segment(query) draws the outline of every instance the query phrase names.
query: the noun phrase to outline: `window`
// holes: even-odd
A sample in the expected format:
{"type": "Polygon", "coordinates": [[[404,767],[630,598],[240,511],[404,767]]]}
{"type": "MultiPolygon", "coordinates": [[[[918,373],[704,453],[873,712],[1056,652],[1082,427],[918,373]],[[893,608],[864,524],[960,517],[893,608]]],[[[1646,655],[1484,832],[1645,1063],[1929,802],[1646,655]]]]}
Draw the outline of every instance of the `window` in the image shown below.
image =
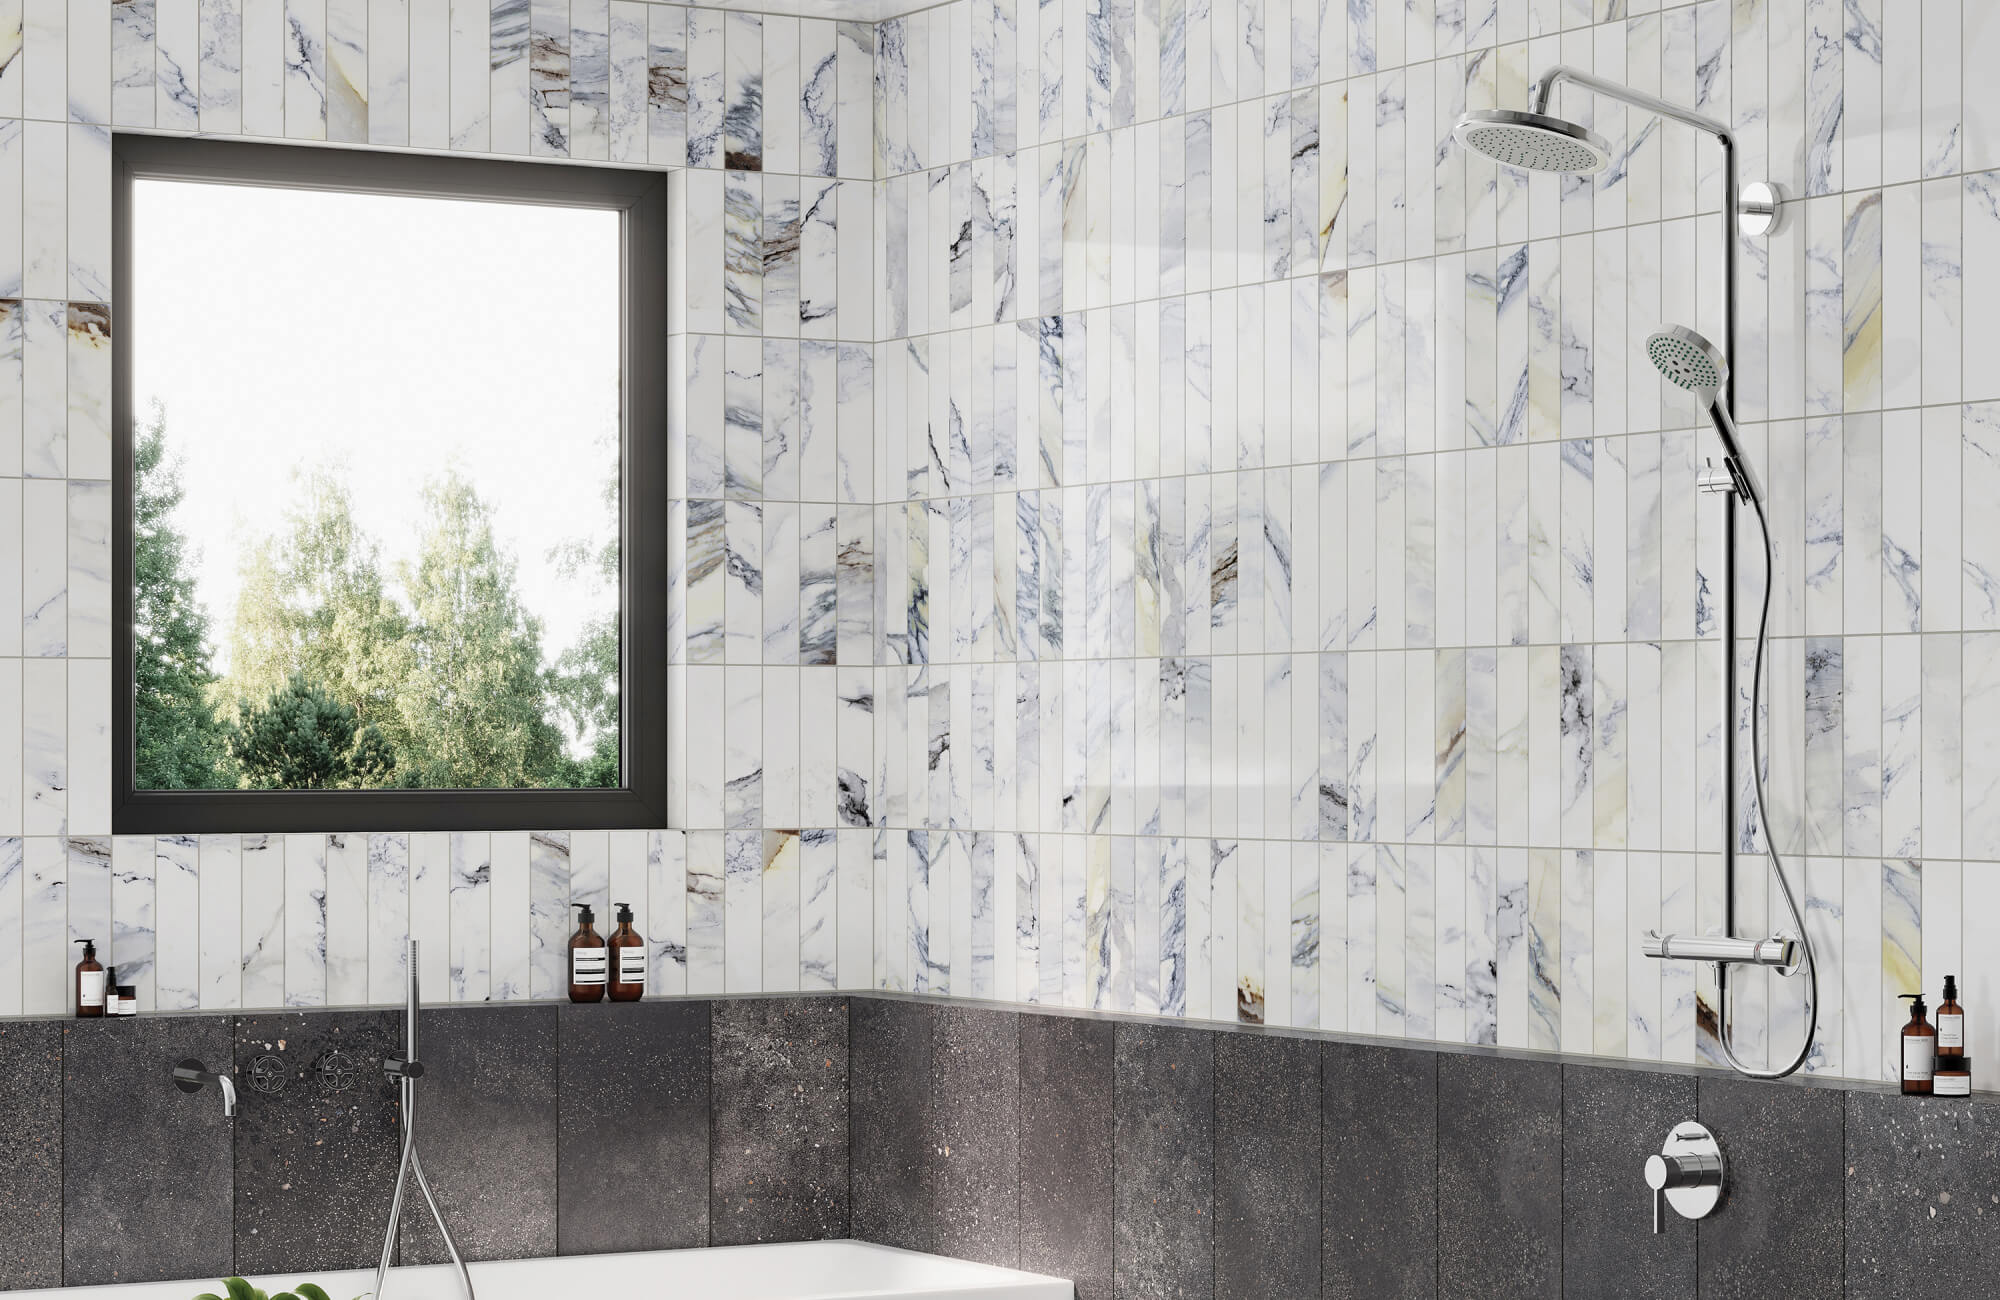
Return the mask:
{"type": "Polygon", "coordinates": [[[665,825],[666,536],[665,177],[656,173],[122,135],[115,140],[114,655],[117,832],[647,827],[665,825]]]}

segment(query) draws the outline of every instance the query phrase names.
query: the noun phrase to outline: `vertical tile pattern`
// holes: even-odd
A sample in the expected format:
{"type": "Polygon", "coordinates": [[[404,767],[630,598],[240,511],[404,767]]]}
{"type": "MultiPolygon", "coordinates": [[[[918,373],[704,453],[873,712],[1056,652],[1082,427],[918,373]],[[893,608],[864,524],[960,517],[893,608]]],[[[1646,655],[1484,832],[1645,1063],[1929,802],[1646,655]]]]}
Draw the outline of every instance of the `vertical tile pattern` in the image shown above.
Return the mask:
{"type": "Polygon", "coordinates": [[[9,1122],[3,1139],[5,1176],[0,1191],[0,1224],[4,1224],[6,1246],[0,1256],[0,1280],[9,1288],[55,1287],[61,1284],[63,1264],[62,1143],[62,1066],[63,1026],[53,1021],[0,1024],[0,1052],[8,1062],[6,1090],[9,1122]]]}
{"type": "Polygon", "coordinates": [[[559,1007],[557,1016],[563,1088],[559,1100],[558,1251],[572,1254],[706,1246],[709,1226],[710,1033],[708,1004],[697,1001],[559,1007]]]}
{"type": "Polygon", "coordinates": [[[188,1096],[161,1081],[174,1062],[191,1056],[214,1070],[228,1068],[232,1055],[232,1025],[224,1016],[140,1018],[135,1024],[79,1020],[63,1027],[62,1114],[63,1281],[69,1286],[227,1275],[233,1269],[231,1144],[218,1093],[212,1087],[188,1096]]]}
{"type": "Polygon", "coordinates": [[[1113,1294],[1114,1200],[1112,1169],[1115,1140],[1114,1102],[1115,1054],[1113,1027],[1109,1022],[1031,1015],[1020,1022],[1020,1095],[1034,1100],[1023,1108],[1020,1140],[1021,1204],[1020,1268],[1072,1279],[1080,1300],[1113,1294]]]}
{"type": "Polygon", "coordinates": [[[844,1237],[850,1224],[849,1166],[845,1137],[849,1128],[848,1003],[838,998],[735,1000],[713,1004],[712,1029],[713,1088],[725,1105],[714,1114],[711,1135],[711,1242],[718,1245],[844,1237]]]}
{"type": "Polygon", "coordinates": [[[1160,1296],[1174,1300],[1214,1295],[1215,1079],[1212,1036],[1203,1032],[1123,1023],[1115,1029],[1115,1147],[1114,1296],[1160,1296]]]}
{"type": "MultiPolygon", "coordinates": [[[[556,1006],[505,1009],[451,1008],[429,1013],[424,1028],[426,1170],[461,1251],[467,1259],[513,1259],[552,1255],[558,1251],[559,1041],[556,1006]]],[[[448,1258],[425,1204],[406,1204],[400,1231],[400,1258],[407,1263],[444,1263],[448,1258]]]]}
{"type": "Polygon", "coordinates": [[[1322,1086],[1323,1294],[1329,1297],[1422,1296],[1437,1294],[1439,1058],[1426,1053],[1329,1043],[1321,1051],[1322,1086]]]}
{"type": "Polygon", "coordinates": [[[1471,1296],[1501,1292],[1523,1296],[1558,1296],[1562,1290],[1562,1068],[1557,1064],[1499,1057],[1443,1055],[1438,1061],[1438,1091],[1453,1104],[1440,1106],[1438,1130],[1438,1295],[1471,1296]]]}
{"type": "Polygon", "coordinates": [[[243,1094],[233,1134],[235,1193],[235,1269],[248,1273],[367,1267],[378,1257],[401,1145],[396,1084],[379,1070],[381,1060],[400,1054],[402,1024],[395,1012],[245,1015],[234,1024],[234,1073],[243,1094]]]}
{"type": "Polygon", "coordinates": [[[1219,1036],[1215,1044],[1215,1295],[1248,1298],[1272,1293],[1313,1294],[1320,1291],[1321,1244],[1284,1226],[1293,1219],[1318,1220],[1322,1193],[1320,1068],[1320,1045],[1299,1039],[1246,1034],[1219,1036]]]}
{"type": "MultiPolygon", "coordinates": [[[[96,6],[0,0],[0,492],[25,525],[0,551],[1,833],[21,840],[21,1010],[60,1009],[47,952],[82,912],[59,839],[109,834],[109,129],[115,127],[688,168],[677,183],[676,419],[688,435],[673,494],[676,820],[644,902],[663,992],[876,986],[1675,1060],[1703,1051],[1694,971],[1636,957],[1637,931],[1710,923],[1716,770],[1715,513],[1691,489],[1712,447],[1693,410],[1631,355],[1663,317],[1713,332],[1715,164],[1688,134],[1585,103],[1631,161],[1588,188],[1496,170],[1446,142],[1459,103],[1515,106],[1557,57],[1729,118],[1755,170],[1799,198],[1784,234],[1743,260],[1737,401],[1769,491],[1780,559],[1770,697],[1773,814],[1840,892],[1841,1035],[1808,1061],[1815,1073],[1879,1077],[1882,993],[1985,937],[1984,913],[1940,901],[1995,860],[1995,539],[1961,497],[1992,479],[1994,380],[1963,361],[1993,337],[2000,241],[1995,118],[1966,70],[1995,40],[1992,20],[1957,1],[1689,8],[1516,2],[1427,8],[961,1],[876,24],[611,0],[135,0],[96,6]]],[[[462,837],[433,879],[401,832],[327,838],[322,934],[313,857],[251,834],[155,845],[150,998],[181,1009],[395,1001],[403,936],[422,938],[458,1001],[556,996],[569,899],[567,830],[520,836],[462,837]]],[[[1753,976],[1737,1011],[1747,1041],[1781,1053],[1796,1011],[1753,976]]],[[[114,850],[109,922],[138,957],[147,889],[114,850]]]]}

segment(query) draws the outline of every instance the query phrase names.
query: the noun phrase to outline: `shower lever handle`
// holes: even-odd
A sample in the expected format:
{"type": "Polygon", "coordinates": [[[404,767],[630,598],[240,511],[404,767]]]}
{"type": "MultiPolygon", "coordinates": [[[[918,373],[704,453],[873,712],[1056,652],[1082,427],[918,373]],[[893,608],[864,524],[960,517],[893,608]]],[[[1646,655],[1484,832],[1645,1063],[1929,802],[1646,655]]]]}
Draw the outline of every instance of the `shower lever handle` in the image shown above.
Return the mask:
{"type": "Polygon", "coordinates": [[[1721,1151],[1712,1134],[1698,1123],[1688,1122],[1677,1125],[1664,1144],[1661,1153],[1647,1156],[1643,1169],[1644,1180],[1651,1192],[1653,1233],[1664,1232],[1665,1210],[1669,1205],[1684,1218],[1700,1219],[1713,1210],[1719,1199],[1724,1179],[1724,1164],[1721,1151]]]}

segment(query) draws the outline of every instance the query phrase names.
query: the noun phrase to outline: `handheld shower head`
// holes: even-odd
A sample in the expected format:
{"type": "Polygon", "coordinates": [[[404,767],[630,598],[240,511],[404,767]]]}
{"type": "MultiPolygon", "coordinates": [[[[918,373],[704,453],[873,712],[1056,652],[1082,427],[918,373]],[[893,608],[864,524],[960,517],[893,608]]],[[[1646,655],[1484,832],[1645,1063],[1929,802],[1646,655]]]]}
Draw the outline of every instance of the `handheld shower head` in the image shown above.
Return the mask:
{"type": "Polygon", "coordinates": [[[1694,394],[1706,410],[1722,444],[1724,462],[1738,492],[1753,504],[1761,502],[1761,493],[1739,441],[1733,419],[1720,390],[1728,379],[1728,366],[1723,354],[1698,332],[1680,325],[1665,325],[1647,338],[1646,349],[1650,361],[1668,381],[1694,394]]]}
{"type": "Polygon", "coordinates": [[[1483,108],[1466,112],[1455,125],[1453,135],[1463,147],[1502,164],[1524,170],[1571,174],[1593,174],[1604,169],[1611,162],[1611,150],[1605,139],[1586,127],[1546,113],[1483,108]]]}
{"type": "Polygon", "coordinates": [[[1678,325],[1666,325],[1648,337],[1646,347],[1649,359],[1667,380],[1711,401],[1728,379],[1728,365],[1720,350],[1694,330],[1678,325]]]}

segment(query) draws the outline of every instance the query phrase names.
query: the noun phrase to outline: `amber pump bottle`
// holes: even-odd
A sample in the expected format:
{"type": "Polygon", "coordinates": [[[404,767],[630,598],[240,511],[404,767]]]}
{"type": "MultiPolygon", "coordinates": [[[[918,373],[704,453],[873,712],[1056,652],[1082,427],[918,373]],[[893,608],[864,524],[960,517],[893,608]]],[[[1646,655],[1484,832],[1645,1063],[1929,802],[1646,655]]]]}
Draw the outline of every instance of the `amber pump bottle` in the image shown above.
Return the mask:
{"type": "Polygon", "coordinates": [[[569,941],[570,985],[569,992],[570,1000],[575,1003],[594,1003],[602,1000],[607,982],[607,949],[605,939],[594,930],[594,911],[586,904],[573,904],[579,911],[578,928],[569,941]]]}
{"type": "Polygon", "coordinates": [[[1958,1001],[1955,976],[1947,974],[1944,978],[1942,1001],[1937,1010],[1935,1021],[1937,1033],[1937,1053],[1940,1058],[1964,1056],[1967,1051],[1964,1010],[1958,1001]]]}
{"type": "Polygon", "coordinates": [[[628,903],[619,903],[616,914],[617,926],[609,941],[609,999],[615,1002],[638,1001],[645,993],[647,956],[644,940],[633,927],[633,911],[628,903]]]}
{"type": "Polygon", "coordinates": [[[73,941],[83,946],[82,958],[75,967],[74,986],[75,1016],[79,1018],[99,1018],[105,1014],[106,996],[106,971],[97,959],[94,940],[86,938],[73,941]]]}
{"type": "Polygon", "coordinates": [[[1930,1095],[1933,1091],[1937,1051],[1937,1032],[1925,1017],[1926,1004],[1921,993],[1897,995],[1912,1002],[1911,1020],[1902,1028],[1900,1042],[1900,1072],[1902,1093],[1909,1095],[1930,1095]]]}

